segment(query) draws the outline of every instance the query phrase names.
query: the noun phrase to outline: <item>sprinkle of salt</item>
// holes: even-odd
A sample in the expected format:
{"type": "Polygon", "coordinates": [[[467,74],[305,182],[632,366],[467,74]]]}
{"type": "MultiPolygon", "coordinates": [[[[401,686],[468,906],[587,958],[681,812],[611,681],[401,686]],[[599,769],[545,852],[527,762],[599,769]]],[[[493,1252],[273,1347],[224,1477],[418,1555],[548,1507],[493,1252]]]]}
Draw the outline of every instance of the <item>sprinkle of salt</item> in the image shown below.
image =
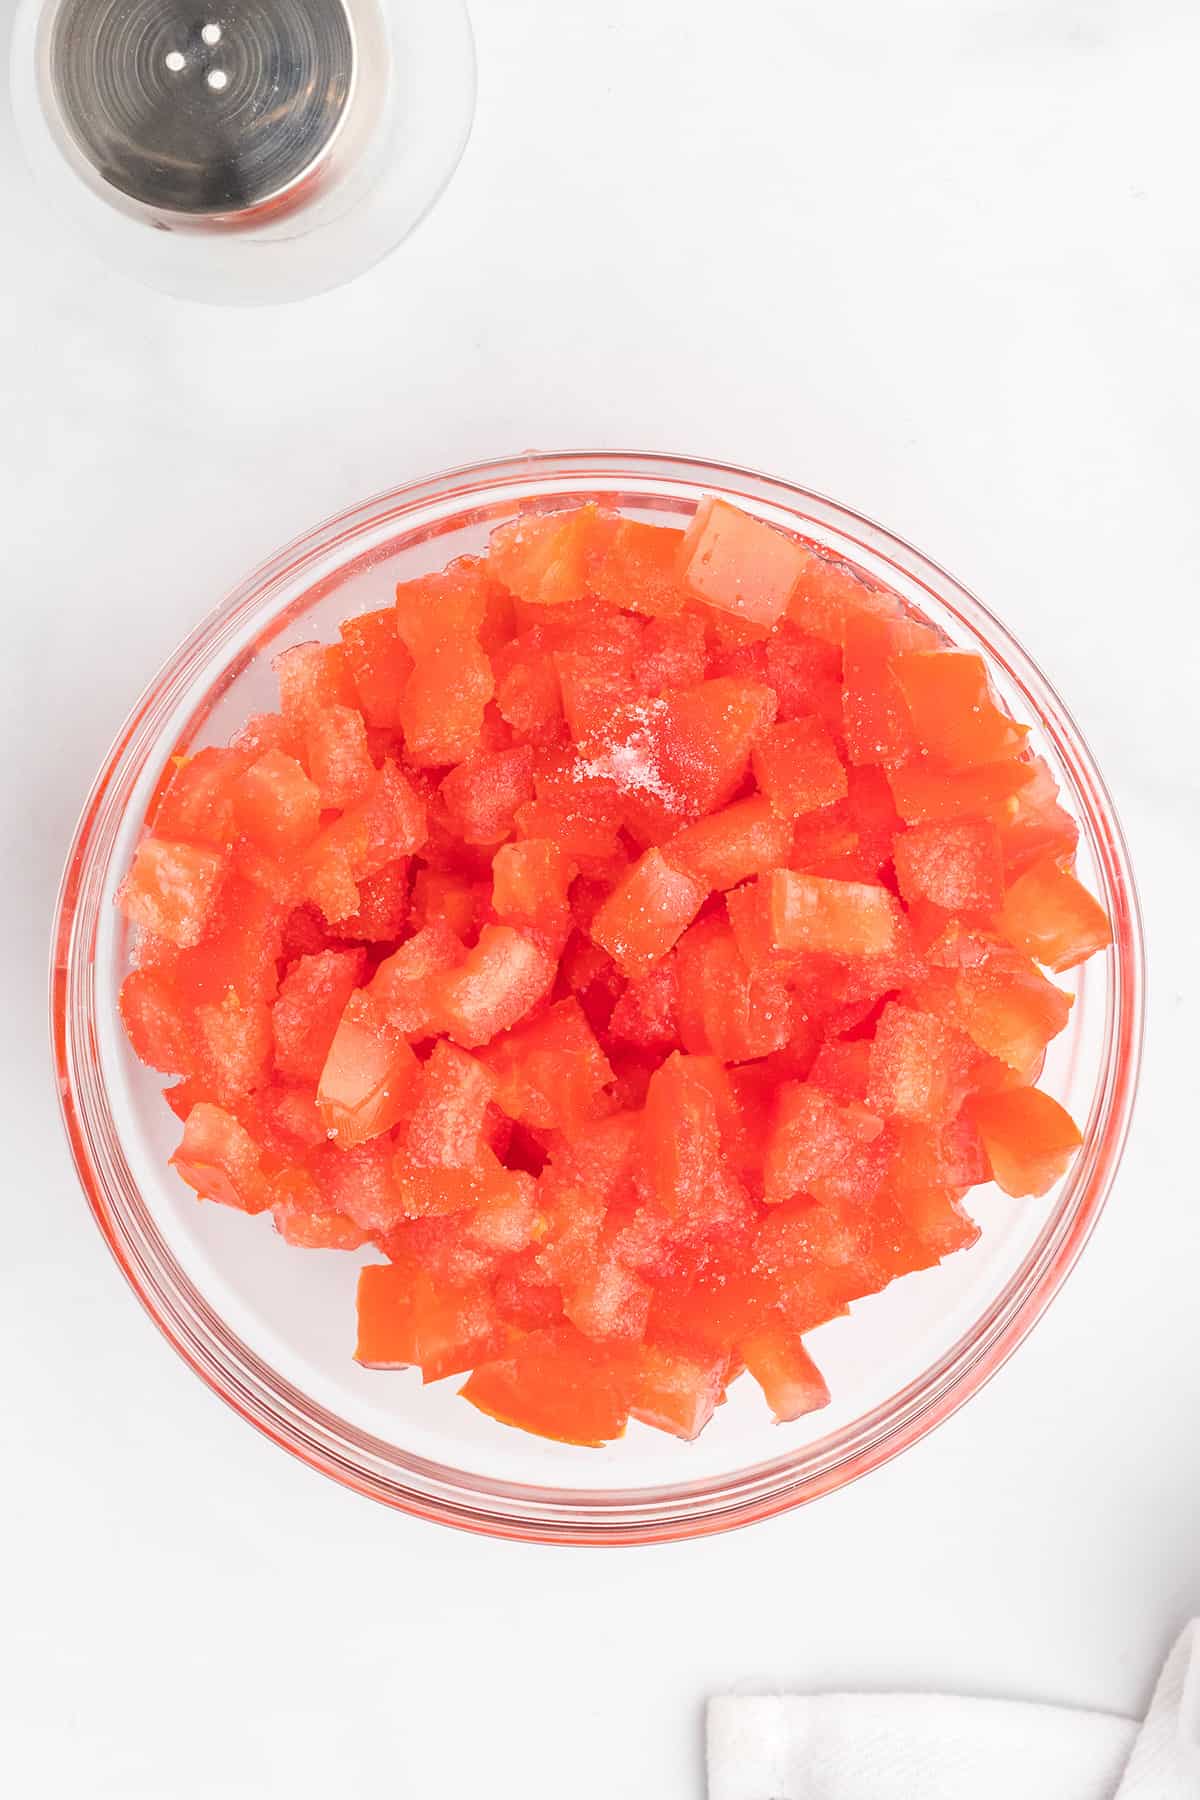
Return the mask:
{"type": "Polygon", "coordinates": [[[679,807],[680,797],[665,779],[656,760],[654,741],[651,732],[651,724],[667,712],[666,704],[660,700],[631,710],[627,714],[634,726],[625,739],[613,741],[598,755],[586,760],[580,759],[574,764],[573,777],[576,782],[590,779],[609,780],[622,792],[638,791],[651,794],[669,807],[679,807]]]}

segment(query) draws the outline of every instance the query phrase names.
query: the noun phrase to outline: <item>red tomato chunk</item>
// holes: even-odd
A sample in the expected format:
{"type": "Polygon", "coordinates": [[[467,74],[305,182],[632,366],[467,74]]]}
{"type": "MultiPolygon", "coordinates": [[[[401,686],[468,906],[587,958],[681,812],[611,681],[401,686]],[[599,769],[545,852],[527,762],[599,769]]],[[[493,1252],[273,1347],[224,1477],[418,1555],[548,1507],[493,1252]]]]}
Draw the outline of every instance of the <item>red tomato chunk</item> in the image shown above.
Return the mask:
{"type": "Polygon", "coordinates": [[[1112,941],[1106,913],[1073,870],[1079,831],[975,654],[952,648],[896,597],[802,538],[713,497],[684,532],[589,505],[525,514],[495,529],[487,552],[405,584],[341,626],[338,643],[294,645],[277,658],[279,711],[251,718],[231,744],[172,759],[117,897],[132,940],[119,1010],[135,1055],[176,1082],[167,1096],[183,1127],[172,1167],[200,1199],[269,1217],[290,1250],[361,1252],[356,1359],[363,1367],[459,1378],[465,1399],[499,1424],[586,1447],[651,1427],[687,1443],[712,1424],[731,1383],[746,1371],[778,1422],[823,1408],[830,1393],[803,1337],[897,1279],[969,1250],[980,1234],[963,1202],[989,1180],[1014,1199],[1043,1194],[1065,1175],[1081,1137],[1058,1101],[1035,1085],[1048,1046],[1068,1022],[1072,998],[1052,981],[1112,941]]]}

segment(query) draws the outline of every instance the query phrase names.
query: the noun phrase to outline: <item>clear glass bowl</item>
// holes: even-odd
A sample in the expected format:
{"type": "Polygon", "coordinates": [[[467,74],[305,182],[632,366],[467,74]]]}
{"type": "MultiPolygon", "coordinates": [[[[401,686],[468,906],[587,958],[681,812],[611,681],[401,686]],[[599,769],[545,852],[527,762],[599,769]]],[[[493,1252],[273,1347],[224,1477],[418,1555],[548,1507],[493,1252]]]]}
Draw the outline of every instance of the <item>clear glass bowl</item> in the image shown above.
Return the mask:
{"type": "Polygon", "coordinates": [[[96,780],[70,856],[59,905],[52,974],[53,1047],[66,1127],[91,1210],[134,1290],[174,1347],[227,1402],[284,1448],[357,1491],[431,1519],[503,1536],[582,1543],[670,1540],[744,1524],[835,1490],[909,1446],[963,1404],[1009,1356],[1050,1301],[1083,1248],[1114,1177],[1134,1099],[1142,1020],[1142,946],[1134,888],[1114,808],[1077,728],[1048,682],[986,608],[926,557],[852,511],[793,486],[736,468],[636,453],[534,455],[455,471],[383,495],[322,525],[256,571],[187,639],[138,704],[96,780]],[[683,523],[703,493],[718,492],[769,521],[803,531],[919,607],[954,641],[984,654],[999,692],[1051,766],[1081,827],[1080,871],[1110,910],[1114,947],[1066,979],[1076,996],[1070,1027],[1052,1046],[1043,1082],[1079,1120],[1086,1141],[1066,1178],[1046,1200],[1013,1202],[991,1187],[971,1196],[984,1236],[975,1248],[862,1302],[812,1335],[811,1346],[834,1394],[829,1409],[787,1426],[772,1425],[754,1383],[739,1382],[702,1437],[690,1446],[638,1424],[603,1451],[548,1443],[496,1424],[458,1398],[456,1379],[423,1388],[415,1372],[370,1373],[352,1361],[357,1255],[292,1249],[261,1219],[198,1203],[166,1167],[179,1127],[160,1097],[162,1081],[132,1058],[117,1016],[117,990],[128,965],[128,938],[113,900],[167,757],[221,740],[274,697],[270,658],[289,641],[333,636],[343,616],[388,602],[392,586],[482,547],[492,525],[515,512],[594,500],[650,521],[683,523]]]}

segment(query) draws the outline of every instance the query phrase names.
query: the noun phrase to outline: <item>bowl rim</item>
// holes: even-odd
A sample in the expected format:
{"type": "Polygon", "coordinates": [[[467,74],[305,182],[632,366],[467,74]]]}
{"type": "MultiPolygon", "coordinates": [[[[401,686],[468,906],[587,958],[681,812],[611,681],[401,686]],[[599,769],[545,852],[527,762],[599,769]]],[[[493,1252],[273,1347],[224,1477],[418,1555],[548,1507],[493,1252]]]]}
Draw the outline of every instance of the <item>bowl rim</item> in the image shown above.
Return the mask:
{"type": "Polygon", "coordinates": [[[1144,1017],[1144,951],[1136,887],[1115,807],[1078,726],[1040,669],[982,601],[924,553],[864,515],[811,490],[750,469],[689,455],[607,450],[528,453],[459,466],[388,490],[326,518],[257,566],[194,628],[148,684],[118,734],[81,810],[59,891],[52,937],[49,998],[52,1055],[61,1114],[75,1166],[93,1217],[125,1278],[166,1339],[213,1391],[272,1441],[340,1484],[413,1515],[491,1536],[580,1545],[677,1541],[745,1525],[807,1503],[880,1467],[949,1418],[999,1370],[1028,1334],[1074,1267],[1105,1204],[1128,1134],[1138,1078],[1144,1017]],[[187,673],[200,656],[210,661],[305,563],[330,558],[368,531],[428,509],[504,488],[525,488],[529,507],[585,492],[588,482],[656,482],[768,505],[829,528],[919,585],[971,632],[1019,687],[1078,787],[1112,922],[1104,1057],[1083,1146],[1058,1198],[1056,1212],[1005,1287],[963,1338],[901,1392],[832,1436],[771,1462],[679,1487],[590,1493],[486,1482],[466,1495],[452,1468],[421,1489],[368,1466],[369,1456],[395,1463],[394,1449],[327,1413],[233,1339],[177,1269],[175,1286],[191,1292],[196,1327],[180,1313],[114,1204],[92,1140],[92,1118],[74,1075],[73,1045],[81,1021],[75,995],[88,945],[80,941],[81,901],[106,801],[123,772],[143,766],[188,682],[187,673]],[[241,1351],[240,1359],[221,1352],[222,1336],[241,1351]]]}

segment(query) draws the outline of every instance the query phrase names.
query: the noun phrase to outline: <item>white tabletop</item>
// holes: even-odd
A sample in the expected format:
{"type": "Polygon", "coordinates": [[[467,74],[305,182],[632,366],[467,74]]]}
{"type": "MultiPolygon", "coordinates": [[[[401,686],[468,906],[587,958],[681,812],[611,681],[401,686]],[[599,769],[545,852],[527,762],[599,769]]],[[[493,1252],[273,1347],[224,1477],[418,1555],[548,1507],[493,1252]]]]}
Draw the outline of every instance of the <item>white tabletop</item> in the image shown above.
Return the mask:
{"type": "Polygon", "coordinates": [[[0,886],[5,1011],[0,1423],[7,1464],[0,1497],[0,1786],[25,1799],[510,1795],[524,1800],[699,1799],[702,1698],[727,1688],[907,1685],[1139,1709],[1173,1630],[1200,1605],[1200,1333],[1197,1328],[1197,886],[1200,882],[1198,238],[1194,90],[1200,16],[1192,0],[739,0],[473,0],[481,75],[477,128],[456,181],[408,246],[348,289],[291,309],[212,311],[143,292],[88,260],[27,191],[5,128],[0,436],[6,650],[0,662],[5,870],[0,886]],[[81,798],[127,707],[188,626],[275,545],[356,498],[429,470],[527,446],[634,446],[692,451],[777,471],[851,502],[932,552],[1000,611],[1068,697],[1117,795],[1140,875],[1153,965],[1148,1061],[1134,1137],[1109,1208],[1076,1274],[1017,1357],[957,1418],[879,1474],[811,1508],[721,1539],[650,1550],[554,1551],[474,1539],[371,1507],[291,1461],[217,1402],[173,1355],[134,1303],[89,1221],[62,1142],[45,1056],[44,966],[55,883],[81,798]]]}

